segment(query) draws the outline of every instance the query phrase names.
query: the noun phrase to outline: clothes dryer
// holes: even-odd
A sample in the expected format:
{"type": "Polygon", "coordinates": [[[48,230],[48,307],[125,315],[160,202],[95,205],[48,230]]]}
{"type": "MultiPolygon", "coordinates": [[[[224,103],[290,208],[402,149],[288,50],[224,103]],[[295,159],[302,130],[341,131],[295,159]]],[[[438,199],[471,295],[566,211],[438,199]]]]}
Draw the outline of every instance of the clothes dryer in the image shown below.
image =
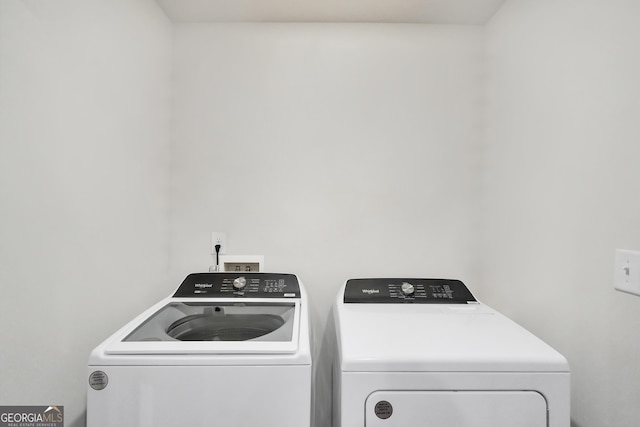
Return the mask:
{"type": "Polygon", "coordinates": [[[295,275],[264,273],[197,273],[188,276],[174,294],[145,311],[93,350],[88,363],[87,408],[87,427],[172,427],[179,426],[202,427],[247,427],[264,426],[297,427],[310,426],[311,390],[311,357],[309,331],[309,311],[305,290],[295,275]]]}
{"type": "Polygon", "coordinates": [[[458,280],[392,278],[348,280],[339,293],[333,310],[336,341],[333,374],[333,409],[334,427],[365,426],[370,427],[442,426],[469,427],[570,427],[570,374],[567,360],[559,353],[523,328],[491,308],[477,301],[465,285],[458,280]]]}

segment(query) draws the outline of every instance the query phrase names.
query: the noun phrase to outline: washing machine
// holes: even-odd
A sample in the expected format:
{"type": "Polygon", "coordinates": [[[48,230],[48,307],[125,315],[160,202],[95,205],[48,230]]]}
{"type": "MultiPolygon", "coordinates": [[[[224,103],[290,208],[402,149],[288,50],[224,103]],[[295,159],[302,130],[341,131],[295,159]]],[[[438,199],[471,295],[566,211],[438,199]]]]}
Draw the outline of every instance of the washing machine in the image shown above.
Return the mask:
{"type": "Polygon", "coordinates": [[[219,427],[253,427],[260,426],[301,427],[310,425],[312,364],[310,345],[309,310],[304,288],[295,275],[267,273],[198,273],[187,276],[175,293],[148,309],[91,351],[88,363],[87,406],[87,427],[219,427]]]}
{"type": "Polygon", "coordinates": [[[399,427],[422,426],[445,427],[570,427],[570,373],[567,361],[563,356],[532,334],[503,315],[478,301],[461,281],[438,279],[375,278],[348,280],[339,293],[333,311],[335,338],[335,357],[333,369],[333,427],[399,427]]]}

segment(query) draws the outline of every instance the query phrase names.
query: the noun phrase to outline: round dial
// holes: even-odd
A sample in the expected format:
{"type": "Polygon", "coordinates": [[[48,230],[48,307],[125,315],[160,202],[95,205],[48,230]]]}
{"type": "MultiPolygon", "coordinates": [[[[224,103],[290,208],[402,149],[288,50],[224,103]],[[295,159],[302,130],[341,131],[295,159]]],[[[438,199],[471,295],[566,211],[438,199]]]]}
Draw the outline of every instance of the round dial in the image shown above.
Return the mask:
{"type": "Polygon", "coordinates": [[[410,295],[414,294],[415,290],[414,286],[411,283],[407,282],[403,282],[401,286],[401,290],[404,295],[410,295]]]}
{"type": "Polygon", "coordinates": [[[233,284],[234,288],[239,289],[239,290],[244,288],[246,285],[246,281],[245,277],[239,277],[235,279],[234,278],[233,284]]]}

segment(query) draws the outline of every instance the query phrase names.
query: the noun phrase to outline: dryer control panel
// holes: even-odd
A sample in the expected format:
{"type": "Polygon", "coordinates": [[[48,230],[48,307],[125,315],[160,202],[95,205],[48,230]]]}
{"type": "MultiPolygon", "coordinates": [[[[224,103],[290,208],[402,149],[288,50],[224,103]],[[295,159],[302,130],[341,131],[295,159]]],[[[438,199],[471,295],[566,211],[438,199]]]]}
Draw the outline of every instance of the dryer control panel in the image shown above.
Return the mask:
{"type": "Polygon", "coordinates": [[[172,297],[180,297],[226,298],[235,297],[258,298],[300,298],[300,287],[296,276],[292,274],[268,273],[220,273],[195,273],[188,275],[172,297]]]}
{"type": "Polygon", "coordinates": [[[368,279],[352,279],[347,281],[345,288],[344,303],[407,303],[430,304],[464,304],[477,302],[467,287],[460,280],[444,279],[389,278],[372,278],[368,279]]]}

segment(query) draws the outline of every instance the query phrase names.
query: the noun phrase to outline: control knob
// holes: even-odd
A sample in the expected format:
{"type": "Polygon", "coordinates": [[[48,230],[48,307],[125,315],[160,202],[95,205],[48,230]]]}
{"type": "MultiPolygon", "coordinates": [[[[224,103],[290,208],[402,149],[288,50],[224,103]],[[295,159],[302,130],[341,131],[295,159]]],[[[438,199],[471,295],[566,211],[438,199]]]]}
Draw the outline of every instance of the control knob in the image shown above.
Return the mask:
{"type": "Polygon", "coordinates": [[[411,283],[407,282],[403,282],[401,286],[401,290],[402,292],[405,296],[409,296],[414,294],[415,290],[414,286],[411,283]]]}
{"type": "Polygon", "coordinates": [[[233,282],[233,286],[235,289],[242,290],[246,285],[246,281],[245,277],[241,277],[243,276],[236,278],[233,282]]]}

